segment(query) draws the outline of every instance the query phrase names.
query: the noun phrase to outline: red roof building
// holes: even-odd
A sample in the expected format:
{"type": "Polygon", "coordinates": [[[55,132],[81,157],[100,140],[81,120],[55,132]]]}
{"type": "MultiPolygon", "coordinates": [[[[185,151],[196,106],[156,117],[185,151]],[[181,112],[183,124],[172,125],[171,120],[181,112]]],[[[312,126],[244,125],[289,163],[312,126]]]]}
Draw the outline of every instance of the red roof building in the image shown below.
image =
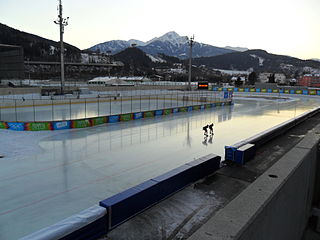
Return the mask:
{"type": "Polygon", "coordinates": [[[312,75],[308,74],[303,76],[298,80],[298,84],[296,84],[300,86],[315,87],[320,87],[320,75],[312,75]]]}

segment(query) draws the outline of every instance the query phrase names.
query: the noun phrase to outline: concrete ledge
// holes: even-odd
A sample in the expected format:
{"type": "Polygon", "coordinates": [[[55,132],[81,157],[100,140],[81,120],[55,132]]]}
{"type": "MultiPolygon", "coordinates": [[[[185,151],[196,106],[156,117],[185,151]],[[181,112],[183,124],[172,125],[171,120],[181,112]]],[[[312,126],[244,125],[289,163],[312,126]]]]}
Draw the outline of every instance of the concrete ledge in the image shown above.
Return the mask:
{"type": "Polygon", "coordinates": [[[314,131],[307,134],[305,138],[292,149],[233,200],[224,208],[219,211],[205,224],[188,239],[194,240],[203,240],[210,239],[225,240],[229,239],[258,240],[281,240],[286,239],[295,240],[300,240],[309,217],[313,193],[316,167],[319,137],[317,133],[319,129],[319,124],[314,131]]]}

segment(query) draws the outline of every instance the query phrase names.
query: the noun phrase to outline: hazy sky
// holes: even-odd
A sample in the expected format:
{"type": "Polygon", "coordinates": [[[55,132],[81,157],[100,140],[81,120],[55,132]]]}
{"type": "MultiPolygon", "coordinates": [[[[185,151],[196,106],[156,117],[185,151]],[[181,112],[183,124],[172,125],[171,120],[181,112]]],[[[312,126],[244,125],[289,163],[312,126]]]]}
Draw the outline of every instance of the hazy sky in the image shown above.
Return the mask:
{"type": "MultiPolygon", "coordinates": [[[[135,39],[146,41],[154,37],[158,37],[170,31],[175,31],[180,35],[195,36],[196,41],[221,47],[228,46],[239,46],[254,49],[264,49],[271,53],[288,55],[304,59],[311,58],[320,58],[320,0],[182,0],[78,0],[63,0],[64,12],[65,17],[70,17],[69,24],[65,30],[65,41],[82,49],[87,48],[99,43],[111,40],[124,40],[135,39]]],[[[59,41],[59,27],[52,22],[57,19],[57,0],[0,0],[0,22],[9,26],[53,40],[59,41]]]]}

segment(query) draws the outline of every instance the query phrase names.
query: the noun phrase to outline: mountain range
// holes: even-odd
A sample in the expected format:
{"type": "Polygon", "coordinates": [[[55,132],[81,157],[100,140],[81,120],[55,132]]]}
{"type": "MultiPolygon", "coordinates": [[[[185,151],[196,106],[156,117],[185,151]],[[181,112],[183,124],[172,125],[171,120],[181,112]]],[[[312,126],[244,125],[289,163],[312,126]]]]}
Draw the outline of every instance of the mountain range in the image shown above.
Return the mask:
{"type": "MultiPolygon", "coordinates": [[[[167,33],[160,37],[156,37],[146,42],[138,40],[132,39],[128,41],[120,40],[115,40],[109,41],[92,46],[88,50],[115,54],[129,47],[134,44],[144,52],[155,56],[159,54],[164,54],[168,56],[172,56],[177,57],[181,59],[185,59],[189,57],[189,48],[188,37],[184,36],[181,36],[175,32],[173,31],[167,33]]],[[[207,44],[201,43],[194,41],[193,50],[193,58],[215,56],[233,52],[238,49],[233,47],[223,48],[217,47],[207,44]]],[[[245,50],[242,47],[241,50],[245,50]]]]}

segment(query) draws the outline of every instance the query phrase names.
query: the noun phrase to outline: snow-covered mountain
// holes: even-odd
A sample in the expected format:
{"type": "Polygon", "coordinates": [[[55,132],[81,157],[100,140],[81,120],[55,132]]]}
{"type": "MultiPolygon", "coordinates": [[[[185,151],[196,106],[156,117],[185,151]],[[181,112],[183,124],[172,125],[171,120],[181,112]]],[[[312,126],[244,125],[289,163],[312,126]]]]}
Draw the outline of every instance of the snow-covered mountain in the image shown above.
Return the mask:
{"type": "MultiPolygon", "coordinates": [[[[165,34],[160,37],[156,37],[146,42],[141,41],[132,39],[128,41],[120,40],[116,40],[110,41],[103,43],[98,44],[88,49],[95,51],[106,52],[111,51],[112,54],[115,54],[129,47],[134,44],[146,53],[156,56],[160,53],[169,56],[173,56],[182,59],[188,58],[189,50],[188,40],[187,36],[181,36],[175,32],[172,31],[165,34]]],[[[197,42],[194,42],[193,51],[193,57],[204,57],[215,56],[227,53],[233,52],[234,50],[216,47],[214,46],[197,42]]]]}

